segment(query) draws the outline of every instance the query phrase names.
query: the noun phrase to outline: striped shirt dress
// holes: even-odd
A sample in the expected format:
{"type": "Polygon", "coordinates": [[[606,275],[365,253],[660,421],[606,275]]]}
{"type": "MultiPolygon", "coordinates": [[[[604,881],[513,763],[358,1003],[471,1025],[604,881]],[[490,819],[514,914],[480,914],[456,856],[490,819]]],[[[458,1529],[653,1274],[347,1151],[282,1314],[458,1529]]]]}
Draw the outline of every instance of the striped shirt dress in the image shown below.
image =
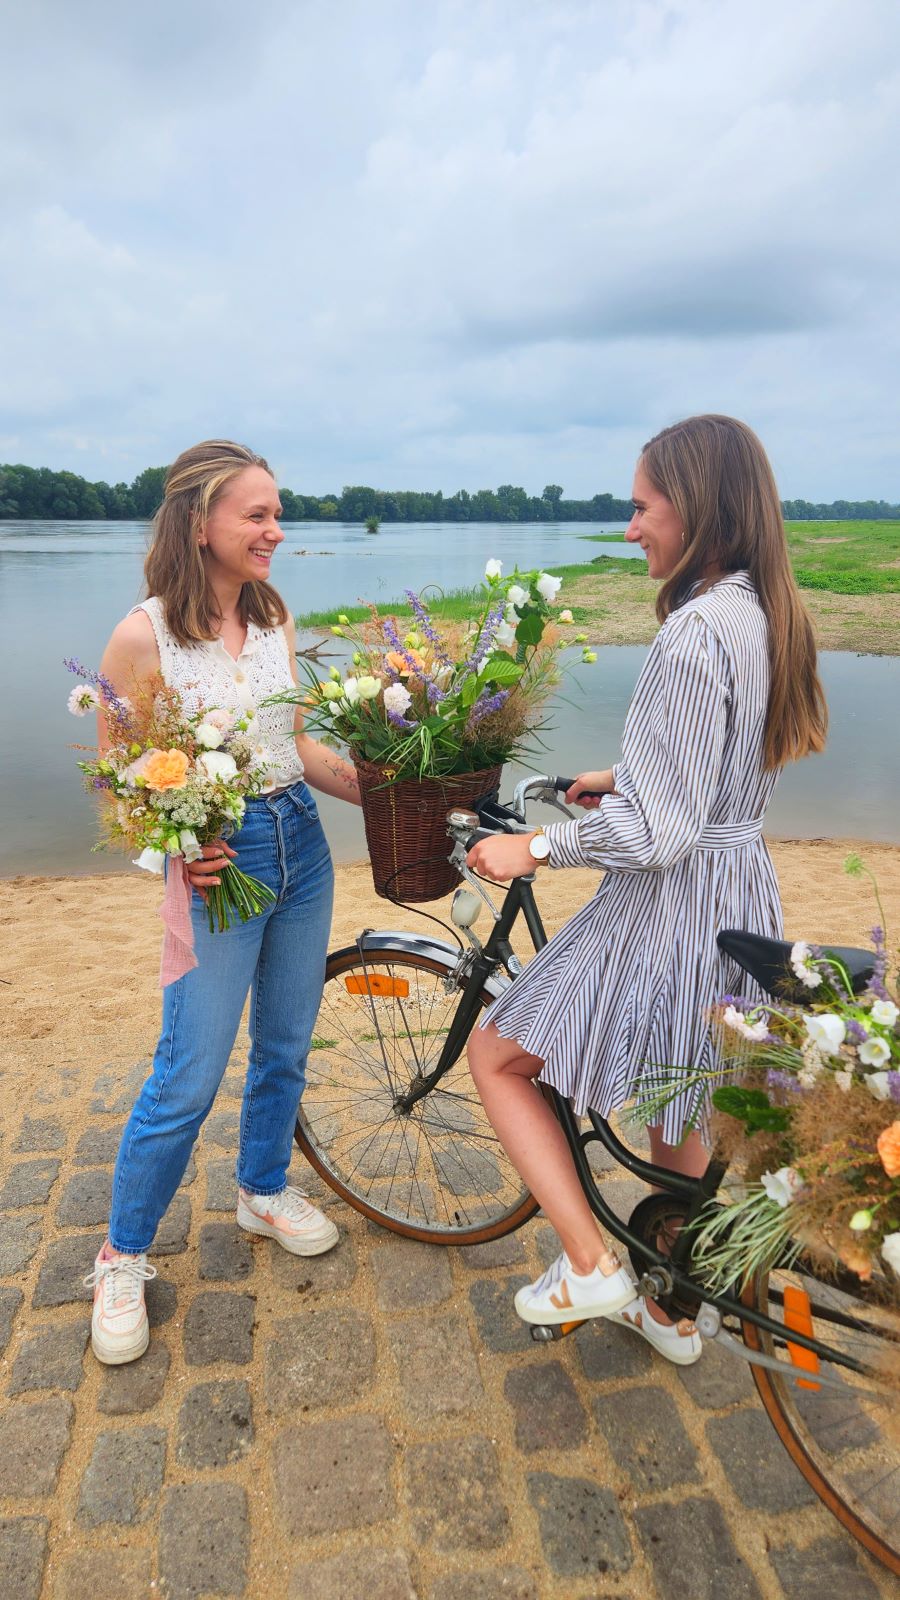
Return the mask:
{"type": "MultiPolygon", "coordinates": [[[[616,793],[575,820],[547,826],[550,868],[593,867],[605,873],[595,896],[562,928],[483,1017],[545,1063],[540,1077],[572,1101],[576,1115],[591,1107],[604,1116],[653,1087],[655,1066],[716,1067],[717,1055],[708,1009],[726,992],[757,998],[760,991],[716,945],[718,930],[737,927],[780,938],[782,918],[777,881],[762,835],[763,819],[778,773],[763,771],[763,745],[769,681],[766,619],[748,573],[733,571],[693,596],[667,618],[650,649],[630,705],[614,779],[616,793]]],[[[680,1140],[693,1098],[688,1092],[669,1102],[660,1125],[668,1143],[680,1140]]]]}

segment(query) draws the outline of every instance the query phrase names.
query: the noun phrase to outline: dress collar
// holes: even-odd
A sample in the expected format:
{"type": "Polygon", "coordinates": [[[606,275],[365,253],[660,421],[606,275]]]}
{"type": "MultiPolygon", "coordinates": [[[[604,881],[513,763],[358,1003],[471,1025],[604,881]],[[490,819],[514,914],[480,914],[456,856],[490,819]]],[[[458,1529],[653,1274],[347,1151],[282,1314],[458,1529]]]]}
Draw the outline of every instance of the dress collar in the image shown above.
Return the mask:
{"type": "Polygon", "coordinates": [[[220,636],[212,640],[203,641],[206,648],[212,654],[222,658],[233,667],[255,655],[262,635],[262,630],[253,621],[249,621],[243,646],[237,658],[233,657],[224,644],[220,636]]]}

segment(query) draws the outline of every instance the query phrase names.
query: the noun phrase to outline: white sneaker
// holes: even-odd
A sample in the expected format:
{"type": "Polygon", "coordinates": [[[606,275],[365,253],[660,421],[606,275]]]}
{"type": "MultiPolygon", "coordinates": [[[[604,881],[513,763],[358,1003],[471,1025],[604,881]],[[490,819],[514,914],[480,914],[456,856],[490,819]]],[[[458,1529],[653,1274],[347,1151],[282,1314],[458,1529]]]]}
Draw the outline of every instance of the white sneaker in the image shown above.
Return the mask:
{"type": "Polygon", "coordinates": [[[83,1279],[86,1286],[94,1288],[91,1332],[93,1353],[100,1362],[111,1365],[124,1364],[143,1356],[149,1342],[149,1325],[144,1296],[144,1284],[157,1276],[157,1268],[148,1264],[146,1253],[135,1256],[118,1256],[108,1259],[97,1257],[93,1271],[83,1279]]]}
{"type": "Polygon", "coordinates": [[[586,1276],[575,1272],[564,1251],[537,1281],[520,1289],[515,1297],[514,1304],[517,1314],[528,1323],[551,1325],[580,1321],[587,1318],[610,1316],[634,1300],[634,1282],[626,1270],[620,1267],[607,1276],[597,1266],[586,1276]]]}
{"type": "Polygon", "coordinates": [[[702,1341],[693,1324],[688,1319],[681,1319],[677,1324],[664,1324],[657,1321],[648,1310],[644,1297],[638,1296],[629,1305],[613,1314],[610,1320],[632,1329],[643,1337],[648,1343],[668,1360],[679,1365],[690,1365],[697,1361],[703,1353],[702,1341]]]}
{"type": "Polygon", "coordinates": [[[315,1207],[298,1187],[289,1186],[275,1195],[251,1195],[240,1189],[236,1221],[245,1230],[272,1238],[293,1255],[312,1256],[328,1251],[338,1242],[339,1232],[334,1223],[315,1207]]]}

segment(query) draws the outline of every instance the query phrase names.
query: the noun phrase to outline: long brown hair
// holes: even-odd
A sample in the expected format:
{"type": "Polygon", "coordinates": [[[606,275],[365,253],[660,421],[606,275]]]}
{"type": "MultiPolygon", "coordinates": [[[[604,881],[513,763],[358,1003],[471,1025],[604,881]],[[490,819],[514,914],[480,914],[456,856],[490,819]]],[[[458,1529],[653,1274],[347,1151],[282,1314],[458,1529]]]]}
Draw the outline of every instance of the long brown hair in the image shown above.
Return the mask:
{"type": "MultiPolygon", "coordinates": [[[[266,460],[242,445],[226,440],[207,440],[185,450],[170,467],[165,480],[164,499],[153,520],[152,541],[143,567],[149,594],[162,600],[168,630],[182,646],[216,637],[221,619],[199,544],[199,536],[204,530],[212,507],[226,484],[250,465],[271,471],[266,460]]],[[[253,580],[242,585],[237,611],[244,625],[252,621],[266,630],[285,623],[289,615],[286,605],[270,583],[253,580]]]]}
{"type": "Polygon", "coordinates": [[[724,415],[694,416],[664,429],[644,446],[640,463],[652,483],[675,507],[684,529],[684,551],[680,560],[659,591],[656,608],[660,622],[687,599],[694,585],[706,577],[711,567],[727,571],[747,570],[768,620],[770,683],[764,742],[764,765],[767,771],[825,748],[827,708],[816,665],[816,649],[812,623],[803,604],[790,565],[780,503],[772,469],[760,440],[746,424],[724,415]]]}

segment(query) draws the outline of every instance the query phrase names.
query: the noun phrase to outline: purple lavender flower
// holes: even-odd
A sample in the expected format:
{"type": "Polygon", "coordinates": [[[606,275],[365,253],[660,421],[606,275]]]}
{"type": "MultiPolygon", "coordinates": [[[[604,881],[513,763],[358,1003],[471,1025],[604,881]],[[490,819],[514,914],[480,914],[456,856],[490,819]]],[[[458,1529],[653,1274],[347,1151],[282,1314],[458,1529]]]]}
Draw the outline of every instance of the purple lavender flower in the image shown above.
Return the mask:
{"type": "Polygon", "coordinates": [[[492,695],[485,688],[475,702],[469,715],[468,722],[469,729],[473,727],[486,717],[501,708],[509,696],[509,690],[501,689],[492,695]]]}
{"type": "Polygon", "coordinates": [[[112,782],[110,778],[105,776],[95,776],[92,781],[91,787],[96,791],[107,790],[112,787],[112,782]]]}
{"type": "Polygon", "coordinates": [[[900,1071],[892,1069],[888,1071],[888,1090],[891,1101],[900,1102],[900,1071]]]}
{"type": "Polygon", "coordinates": [[[787,1072],[776,1069],[768,1069],[766,1076],[767,1087],[778,1089],[791,1093],[799,1093],[801,1087],[794,1076],[787,1072]]]}
{"type": "Polygon", "coordinates": [[[439,635],[435,629],[428,612],[418,595],[410,589],[406,589],[405,593],[414,613],[419,629],[432,645],[436,657],[446,665],[452,665],[452,660],[447,654],[439,635]]]}
{"type": "Polygon", "coordinates": [[[124,723],[128,722],[130,715],[130,708],[125,700],[118,695],[111,682],[103,675],[88,669],[74,658],[65,658],[63,664],[68,671],[94,685],[101,692],[104,702],[104,711],[118,721],[124,723]]]}
{"type": "Polygon", "coordinates": [[[886,948],[884,929],[877,924],[871,931],[871,936],[875,951],[875,961],[873,973],[868,985],[869,990],[879,999],[890,1000],[885,984],[888,960],[886,948]]]}
{"type": "Polygon", "coordinates": [[[398,729],[407,730],[415,728],[418,724],[413,720],[408,720],[398,712],[388,709],[387,712],[387,718],[391,725],[398,729]]]}
{"type": "Polygon", "coordinates": [[[852,1041],[856,1043],[863,1043],[868,1037],[868,1033],[861,1023],[852,1018],[847,1020],[846,1027],[847,1034],[852,1041]]]}

